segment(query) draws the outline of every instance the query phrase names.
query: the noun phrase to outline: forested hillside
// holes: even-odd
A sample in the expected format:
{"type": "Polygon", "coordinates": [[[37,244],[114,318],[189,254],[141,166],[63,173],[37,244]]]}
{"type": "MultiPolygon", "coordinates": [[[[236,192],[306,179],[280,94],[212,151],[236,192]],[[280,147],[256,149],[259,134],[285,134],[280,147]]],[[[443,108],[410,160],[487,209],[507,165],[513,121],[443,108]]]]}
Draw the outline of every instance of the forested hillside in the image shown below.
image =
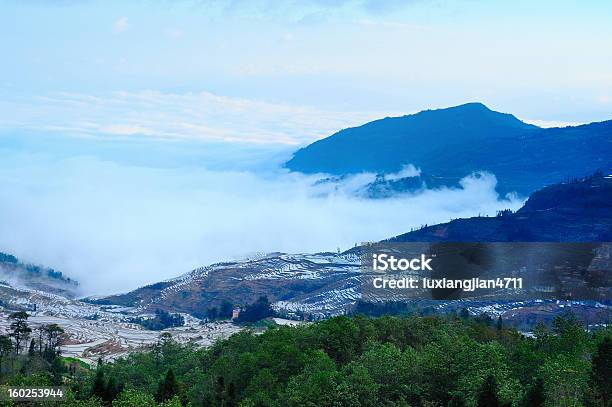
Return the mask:
{"type": "Polygon", "coordinates": [[[71,362],[62,364],[54,352],[38,353],[36,341],[29,353],[23,347],[18,354],[10,345],[14,342],[3,335],[2,383],[13,385],[48,385],[62,382],[70,388],[67,406],[273,406],[608,406],[612,387],[612,330],[600,329],[587,332],[571,314],[555,319],[550,329],[540,324],[531,338],[522,335],[499,320],[459,313],[441,317],[341,317],[297,327],[272,327],[259,336],[248,331],[237,334],[205,350],[178,344],[167,334],[162,334],[158,343],[145,352],[133,354],[112,363],[101,363],[92,371],[71,362]]]}

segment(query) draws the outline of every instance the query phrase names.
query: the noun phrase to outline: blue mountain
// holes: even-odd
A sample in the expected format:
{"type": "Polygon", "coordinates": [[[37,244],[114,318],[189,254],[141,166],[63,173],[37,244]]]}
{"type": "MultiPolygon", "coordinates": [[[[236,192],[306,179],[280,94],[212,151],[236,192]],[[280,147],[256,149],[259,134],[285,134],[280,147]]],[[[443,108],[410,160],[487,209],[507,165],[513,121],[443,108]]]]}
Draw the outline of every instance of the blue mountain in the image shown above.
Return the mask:
{"type": "Polygon", "coordinates": [[[422,178],[438,185],[452,185],[465,176],[475,171],[489,171],[498,177],[498,190],[503,193],[513,191],[527,195],[544,186],[576,177],[584,177],[598,170],[609,172],[612,167],[612,120],[571,127],[545,129],[525,123],[510,114],[493,111],[480,103],[469,103],[449,108],[423,111],[417,114],[379,119],[354,128],[347,128],[298,150],[286,164],[288,169],[305,173],[325,173],[339,176],[363,172],[390,173],[398,171],[406,164],[412,164],[422,170],[422,178]]]}
{"type": "Polygon", "coordinates": [[[451,222],[424,227],[418,230],[397,236],[388,240],[392,242],[608,242],[612,241],[612,175],[597,173],[591,176],[548,186],[533,193],[521,208],[514,213],[509,210],[500,211],[497,217],[479,217],[456,219],[451,222]]]}

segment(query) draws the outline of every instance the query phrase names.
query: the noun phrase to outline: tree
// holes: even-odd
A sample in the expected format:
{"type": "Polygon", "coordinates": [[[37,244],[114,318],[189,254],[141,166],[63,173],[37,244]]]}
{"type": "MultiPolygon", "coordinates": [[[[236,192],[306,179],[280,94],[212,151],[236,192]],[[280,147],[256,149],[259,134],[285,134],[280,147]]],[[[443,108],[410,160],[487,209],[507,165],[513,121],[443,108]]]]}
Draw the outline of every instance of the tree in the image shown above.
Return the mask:
{"type": "Polygon", "coordinates": [[[316,351],[311,354],[309,362],[301,374],[294,376],[289,380],[281,405],[292,407],[305,406],[330,406],[340,402],[338,399],[339,395],[337,391],[339,375],[334,362],[324,351],[316,351]]]}
{"type": "Polygon", "coordinates": [[[557,334],[557,338],[555,342],[556,352],[561,352],[571,354],[580,357],[584,355],[587,339],[587,334],[582,324],[571,311],[566,311],[560,316],[555,317],[552,323],[553,327],[553,331],[557,334]]]}
{"type": "Polygon", "coordinates": [[[523,407],[543,407],[545,404],[545,395],[544,380],[541,378],[537,378],[533,385],[528,389],[523,400],[523,407]]]}
{"type": "Polygon", "coordinates": [[[5,335],[0,335],[0,373],[2,370],[2,363],[5,358],[9,355],[13,349],[13,346],[9,336],[5,335]]]}
{"type": "Polygon", "coordinates": [[[254,303],[246,306],[244,310],[240,314],[237,320],[239,322],[247,322],[245,323],[255,322],[273,315],[269,300],[266,296],[262,296],[254,303]]]}
{"type": "Polygon", "coordinates": [[[223,376],[218,376],[215,383],[214,394],[214,398],[215,404],[220,406],[226,404],[224,403],[225,395],[225,384],[223,376]]]}
{"type": "Polygon", "coordinates": [[[102,369],[98,368],[95,376],[92,388],[92,392],[94,396],[98,397],[100,399],[104,399],[106,390],[106,385],[105,380],[104,373],[102,369]]]}
{"type": "Polygon", "coordinates": [[[376,383],[370,375],[365,367],[360,365],[355,365],[347,369],[347,374],[343,379],[336,389],[341,398],[345,400],[354,399],[362,406],[376,406],[378,400],[380,385],[376,383]]]}
{"type": "Polygon", "coordinates": [[[591,363],[582,357],[576,356],[564,352],[550,355],[540,369],[540,371],[545,382],[546,396],[548,400],[554,400],[556,405],[565,406],[577,406],[581,405],[588,387],[589,373],[591,369],[591,363]]]}
{"type": "Polygon", "coordinates": [[[56,324],[51,324],[44,327],[44,333],[46,338],[47,344],[46,343],[47,348],[47,352],[53,356],[59,353],[59,347],[61,344],[61,336],[64,332],[63,328],[56,324]]]}
{"type": "Polygon", "coordinates": [[[66,371],[66,367],[64,363],[61,358],[55,357],[50,363],[49,372],[51,375],[52,384],[56,386],[62,385],[63,380],[63,376],[66,371]]]}
{"type": "Polygon", "coordinates": [[[42,355],[43,351],[43,340],[45,329],[45,325],[42,325],[38,327],[38,349],[39,355],[42,355]]]}
{"type": "Polygon", "coordinates": [[[87,399],[79,400],[76,399],[74,394],[71,390],[67,390],[65,394],[65,399],[61,403],[62,407],[102,407],[102,404],[99,399],[95,398],[91,398],[87,399]]]}
{"type": "Polygon", "coordinates": [[[612,339],[608,336],[599,344],[595,353],[592,359],[592,370],[590,380],[590,384],[595,397],[595,398],[599,400],[603,406],[608,406],[612,401],[612,339]]]}
{"type": "Polygon", "coordinates": [[[23,344],[27,343],[31,330],[27,324],[27,320],[29,316],[26,312],[20,311],[21,312],[16,312],[10,315],[9,319],[13,321],[10,325],[11,332],[10,335],[14,338],[15,344],[15,349],[17,354],[19,354],[22,348],[23,344]]]}
{"type": "Polygon", "coordinates": [[[170,368],[167,372],[165,378],[159,383],[155,399],[159,402],[162,402],[170,399],[178,393],[178,384],[176,380],[172,369],[170,368]]]}
{"type": "Polygon", "coordinates": [[[33,339],[31,339],[29,348],[28,353],[31,356],[33,356],[35,352],[35,340],[33,339]]]}
{"type": "Polygon", "coordinates": [[[234,382],[230,382],[228,386],[227,393],[227,401],[226,405],[229,406],[235,406],[236,404],[236,391],[235,387],[234,382]]]}
{"type": "MultiPolygon", "coordinates": [[[[175,397],[160,404],[158,405],[161,407],[183,407],[183,405],[181,402],[180,398],[177,396],[175,396],[175,397]]],[[[192,405],[190,404],[189,404],[188,407],[192,405]]]]}
{"type": "Polygon", "coordinates": [[[120,393],[116,400],[112,401],[112,407],[155,407],[156,405],[154,398],[149,394],[132,389],[128,389],[120,393]]]}
{"type": "Polygon", "coordinates": [[[161,330],[172,327],[178,327],[184,325],[184,317],[179,314],[171,314],[161,309],[157,309],[155,312],[155,317],[150,319],[136,318],[132,320],[132,321],[141,325],[148,329],[153,330],[161,330]]]}
{"type": "Polygon", "coordinates": [[[477,407],[499,407],[500,403],[497,394],[497,384],[496,380],[494,376],[490,374],[486,377],[479,390],[477,396],[477,407]]]}
{"type": "Polygon", "coordinates": [[[120,387],[117,383],[114,376],[111,375],[108,380],[106,384],[103,400],[110,402],[114,400],[121,391],[120,387]]]}

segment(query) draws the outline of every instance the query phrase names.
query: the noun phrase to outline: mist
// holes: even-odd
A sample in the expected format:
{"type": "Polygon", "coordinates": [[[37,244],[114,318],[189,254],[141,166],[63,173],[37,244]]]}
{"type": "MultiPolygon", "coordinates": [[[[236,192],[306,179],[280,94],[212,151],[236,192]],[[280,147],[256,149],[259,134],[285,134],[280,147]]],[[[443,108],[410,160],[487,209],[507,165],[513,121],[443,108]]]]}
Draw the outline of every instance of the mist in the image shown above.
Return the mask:
{"type": "MultiPolygon", "coordinates": [[[[364,241],[376,241],[409,231],[413,227],[482,214],[494,215],[498,209],[521,207],[521,199],[501,199],[495,191],[495,176],[487,174],[462,180],[461,188],[432,190],[380,200],[365,199],[355,196],[354,191],[373,179],[374,174],[360,174],[333,184],[316,182],[325,175],[313,176],[286,172],[279,164],[291,153],[288,149],[254,149],[241,146],[162,144],[127,144],[123,141],[75,141],[67,138],[48,141],[50,147],[36,149],[26,143],[16,147],[4,139],[0,146],[0,250],[16,255],[23,261],[51,267],[80,282],[82,295],[100,295],[127,291],[146,284],[175,277],[201,265],[243,257],[255,253],[276,251],[293,253],[344,250],[364,241]]],[[[419,172],[406,164],[413,174],[419,172]]]]}

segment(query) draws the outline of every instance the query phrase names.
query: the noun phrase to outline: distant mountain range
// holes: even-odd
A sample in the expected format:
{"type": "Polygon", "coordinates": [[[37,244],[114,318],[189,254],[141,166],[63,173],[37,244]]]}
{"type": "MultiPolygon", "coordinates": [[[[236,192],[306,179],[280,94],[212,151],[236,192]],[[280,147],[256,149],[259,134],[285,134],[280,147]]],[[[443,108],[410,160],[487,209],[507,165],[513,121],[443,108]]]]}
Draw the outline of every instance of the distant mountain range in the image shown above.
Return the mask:
{"type": "Polygon", "coordinates": [[[470,103],[450,108],[424,111],[417,114],[379,119],[354,128],[347,128],[297,151],[285,165],[288,169],[305,173],[325,173],[337,176],[366,172],[381,174],[397,172],[410,163],[422,170],[421,179],[390,183],[390,187],[400,190],[404,188],[413,189],[424,183],[428,186],[454,185],[462,178],[476,171],[485,171],[495,174],[498,180],[498,191],[505,193],[513,191],[527,195],[544,186],[576,177],[584,177],[598,170],[608,171],[612,169],[612,120],[565,128],[542,128],[523,122],[512,115],[493,111],[480,103],[470,103]]]}

